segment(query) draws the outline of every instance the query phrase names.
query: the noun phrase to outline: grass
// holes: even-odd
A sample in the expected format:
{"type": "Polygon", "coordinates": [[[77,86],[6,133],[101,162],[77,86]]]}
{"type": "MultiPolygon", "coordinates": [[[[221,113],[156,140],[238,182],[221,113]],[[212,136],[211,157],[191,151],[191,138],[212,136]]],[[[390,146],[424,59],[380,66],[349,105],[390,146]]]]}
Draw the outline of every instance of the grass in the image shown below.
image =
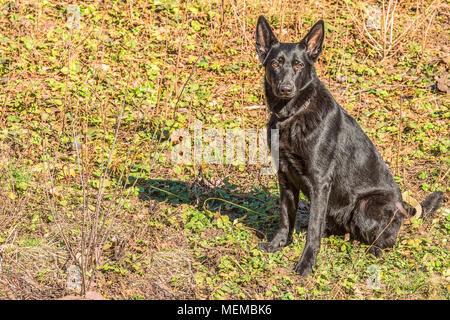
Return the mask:
{"type": "Polygon", "coordinates": [[[339,103],[358,121],[388,163],[401,189],[420,201],[433,190],[449,192],[449,95],[437,88],[436,79],[448,76],[448,24],[443,1],[370,1],[366,3],[319,1],[183,1],[107,1],[101,5],[94,0],[77,3],[81,15],[77,29],[73,8],[68,10],[65,4],[51,1],[19,2],[0,0],[0,293],[0,299],[52,299],[73,293],[66,288],[67,268],[75,264],[83,270],[83,291],[94,290],[111,299],[449,299],[450,284],[449,245],[450,216],[447,204],[431,220],[413,219],[403,225],[396,247],[385,251],[381,260],[364,253],[368,247],[343,237],[323,238],[315,275],[300,279],[291,269],[299,258],[306,239],[305,229],[299,225],[290,245],[278,253],[269,254],[258,251],[258,243],[271,235],[276,227],[279,202],[276,176],[260,175],[261,165],[201,164],[178,165],[171,161],[170,152],[181,142],[173,138],[173,132],[202,121],[202,130],[263,129],[269,115],[263,106],[263,71],[255,54],[253,34],[258,15],[266,15],[282,41],[299,41],[314,22],[321,18],[326,22],[325,47],[317,65],[319,77],[326,83],[339,103]],[[381,31],[363,29],[365,6],[385,3],[385,18],[381,31]],[[376,277],[378,285],[368,285],[376,277]]]}

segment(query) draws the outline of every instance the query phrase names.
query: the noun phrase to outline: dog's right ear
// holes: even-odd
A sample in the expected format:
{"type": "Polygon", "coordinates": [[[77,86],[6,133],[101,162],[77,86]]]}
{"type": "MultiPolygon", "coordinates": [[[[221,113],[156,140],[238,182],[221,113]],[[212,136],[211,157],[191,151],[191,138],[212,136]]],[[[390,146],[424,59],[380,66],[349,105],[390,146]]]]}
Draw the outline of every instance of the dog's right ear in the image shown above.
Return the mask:
{"type": "Polygon", "coordinates": [[[264,64],[267,55],[271,48],[274,44],[278,43],[278,40],[274,34],[267,20],[263,16],[259,16],[256,29],[256,50],[259,56],[261,63],[264,64]]]}

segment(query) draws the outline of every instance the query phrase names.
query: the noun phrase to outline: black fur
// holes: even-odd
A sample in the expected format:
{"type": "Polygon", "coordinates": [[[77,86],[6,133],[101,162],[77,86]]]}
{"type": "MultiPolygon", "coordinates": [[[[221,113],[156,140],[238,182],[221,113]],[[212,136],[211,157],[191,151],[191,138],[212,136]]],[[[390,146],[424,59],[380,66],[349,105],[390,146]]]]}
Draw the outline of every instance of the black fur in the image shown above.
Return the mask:
{"type": "MultiPolygon", "coordinates": [[[[432,216],[435,212],[437,210],[440,208],[442,200],[443,200],[443,192],[439,191],[435,192],[431,193],[433,194],[428,195],[426,199],[422,202],[421,201],[422,211],[422,216],[425,218],[432,216]]],[[[412,214],[413,216],[415,213],[415,208],[412,214]]]]}
{"type": "MultiPolygon", "coordinates": [[[[261,16],[258,20],[256,35],[256,47],[259,57],[265,68],[264,84],[267,104],[272,114],[268,124],[268,141],[270,141],[270,129],[279,129],[279,168],[278,175],[281,199],[280,218],[280,226],[271,242],[261,243],[260,248],[269,252],[276,251],[287,245],[290,240],[295,224],[299,200],[299,192],[302,191],[310,200],[310,217],[305,248],[295,270],[302,275],[312,273],[323,235],[351,233],[352,238],[372,246],[369,252],[379,256],[383,248],[394,247],[398,231],[407,212],[404,208],[400,190],[379,153],[355,120],[339,105],[321,81],[317,77],[314,64],[321,52],[324,38],[324,23],[320,19],[299,43],[279,43],[265,18],[261,16]]],[[[428,199],[427,214],[432,214],[439,206],[443,193],[434,193],[428,199]]]]}

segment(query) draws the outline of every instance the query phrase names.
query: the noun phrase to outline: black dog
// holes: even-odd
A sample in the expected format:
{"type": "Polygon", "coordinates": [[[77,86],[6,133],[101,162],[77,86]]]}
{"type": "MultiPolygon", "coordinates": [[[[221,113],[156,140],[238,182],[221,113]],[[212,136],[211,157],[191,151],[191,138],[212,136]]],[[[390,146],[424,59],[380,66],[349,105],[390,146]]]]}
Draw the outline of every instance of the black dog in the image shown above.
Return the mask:
{"type": "MultiPolygon", "coordinates": [[[[324,22],[319,20],[299,43],[279,43],[265,18],[260,15],[256,30],[256,50],[265,69],[264,87],[268,107],[272,114],[268,124],[268,141],[271,141],[271,129],[279,129],[279,165],[278,176],[281,196],[280,227],[270,243],[261,243],[260,248],[269,252],[276,251],[287,245],[290,240],[295,224],[299,200],[299,190],[310,199],[310,216],[306,243],[302,256],[294,269],[301,275],[310,274],[316,263],[322,236],[332,234],[342,235],[349,232],[352,238],[371,245],[370,252],[379,257],[383,248],[393,247],[400,227],[404,218],[413,213],[414,209],[407,211],[403,204],[400,190],[379,153],[354,119],[337,103],[321,81],[317,77],[314,64],[321,52],[324,39],[324,22]]],[[[443,192],[434,192],[422,204],[424,214],[431,214],[439,208],[443,192]]]]}

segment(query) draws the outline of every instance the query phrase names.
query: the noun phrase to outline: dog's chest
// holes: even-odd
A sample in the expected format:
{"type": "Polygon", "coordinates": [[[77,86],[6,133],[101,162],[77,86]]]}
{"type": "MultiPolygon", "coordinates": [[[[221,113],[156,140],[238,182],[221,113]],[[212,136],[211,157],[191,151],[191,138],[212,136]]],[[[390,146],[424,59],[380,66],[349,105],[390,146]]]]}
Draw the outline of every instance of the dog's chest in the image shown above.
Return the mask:
{"type": "Polygon", "coordinates": [[[278,157],[279,170],[283,172],[289,172],[294,176],[307,174],[307,169],[306,164],[308,155],[302,150],[301,143],[301,133],[295,127],[295,123],[288,123],[274,119],[268,125],[268,140],[272,145],[271,150],[274,145],[278,148],[277,152],[271,151],[273,157],[276,153],[278,157]]]}
{"type": "Polygon", "coordinates": [[[299,144],[301,140],[301,132],[297,127],[295,121],[294,123],[287,121],[280,121],[276,118],[272,118],[269,122],[267,128],[267,140],[272,146],[277,145],[280,152],[287,153],[291,153],[295,154],[300,152],[299,144]]]}

